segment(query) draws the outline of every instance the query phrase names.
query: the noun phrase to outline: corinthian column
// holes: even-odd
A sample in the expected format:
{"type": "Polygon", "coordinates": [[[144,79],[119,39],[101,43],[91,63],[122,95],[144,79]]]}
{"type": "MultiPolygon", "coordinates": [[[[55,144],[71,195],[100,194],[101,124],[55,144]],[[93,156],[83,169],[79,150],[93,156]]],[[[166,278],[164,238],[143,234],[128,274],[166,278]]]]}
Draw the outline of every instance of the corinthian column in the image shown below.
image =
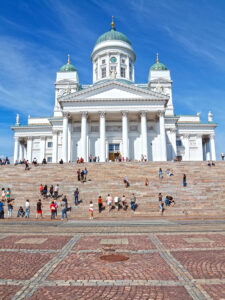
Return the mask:
{"type": "Polygon", "coordinates": [[[14,164],[17,160],[18,162],[19,147],[18,149],[19,145],[19,137],[14,137],[14,164]]]}
{"type": "Polygon", "coordinates": [[[105,162],[106,158],[106,152],[105,135],[105,112],[100,112],[100,162],[105,162]]]}
{"type": "Polygon", "coordinates": [[[82,153],[82,157],[86,163],[87,161],[87,112],[82,112],[81,125],[81,145],[82,153]]]}
{"type": "Polygon", "coordinates": [[[128,117],[127,112],[122,112],[122,131],[123,147],[123,155],[124,159],[128,158],[129,160],[129,150],[128,145],[129,147],[128,142],[129,144],[128,139],[128,117]]]}
{"type": "Polygon", "coordinates": [[[165,125],[165,118],[164,120],[165,113],[164,111],[160,111],[159,114],[160,129],[161,145],[161,160],[163,161],[167,161],[167,155],[166,142],[165,125]]]}
{"type": "Polygon", "coordinates": [[[142,146],[142,154],[148,161],[148,155],[147,138],[147,121],[146,112],[141,112],[141,130],[142,146]]]}
{"type": "Polygon", "coordinates": [[[62,147],[63,151],[63,160],[64,162],[68,162],[68,116],[69,118],[68,113],[63,113],[63,143],[62,147]]]}
{"type": "Polygon", "coordinates": [[[212,160],[215,161],[216,159],[215,143],[215,138],[214,140],[215,135],[213,134],[211,134],[210,137],[210,141],[211,155],[212,160]]]}

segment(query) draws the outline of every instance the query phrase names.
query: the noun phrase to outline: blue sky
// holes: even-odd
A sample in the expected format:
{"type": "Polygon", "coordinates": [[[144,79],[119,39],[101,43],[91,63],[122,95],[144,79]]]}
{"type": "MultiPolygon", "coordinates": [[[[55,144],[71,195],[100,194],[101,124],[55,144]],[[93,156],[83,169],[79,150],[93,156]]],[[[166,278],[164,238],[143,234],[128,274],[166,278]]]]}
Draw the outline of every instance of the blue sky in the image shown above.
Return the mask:
{"type": "Polygon", "coordinates": [[[75,65],[78,71],[81,84],[87,84],[92,82],[92,67],[90,56],[96,40],[101,34],[109,30],[112,15],[114,15],[117,30],[126,34],[131,41],[137,57],[135,65],[135,79],[137,83],[147,83],[149,68],[156,60],[156,52],[159,52],[159,59],[170,69],[173,82],[173,97],[176,114],[195,114],[201,111],[201,121],[207,121],[208,110],[212,110],[214,121],[220,125],[216,130],[216,143],[217,157],[221,151],[225,151],[225,117],[225,1],[195,0],[184,1],[178,0],[108,0],[70,0],[0,0],[0,150],[0,155],[13,156],[13,134],[9,127],[15,123],[16,113],[20,113],[21,123],[26,124],[28,115],[34,116],[49,116],[53,114],[54,96],[54,84],[56,73],[67,60],[67,53],[71,53],[71,63],[75,65]]]}

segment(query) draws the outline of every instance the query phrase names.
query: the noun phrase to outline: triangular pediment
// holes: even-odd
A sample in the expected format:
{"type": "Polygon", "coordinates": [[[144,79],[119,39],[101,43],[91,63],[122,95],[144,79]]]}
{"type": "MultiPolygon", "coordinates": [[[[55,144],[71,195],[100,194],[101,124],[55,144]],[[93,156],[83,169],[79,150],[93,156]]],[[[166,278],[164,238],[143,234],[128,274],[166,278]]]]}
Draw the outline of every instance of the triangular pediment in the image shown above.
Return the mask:
{"type": "Polygon", "coordinates": [[[168,100],[168,97],[159,93],[146,89],[138,87],[132,84],[128,84],[115,81],[108,81],[110,82],[100,84],[100,83],[92,86],[71,94],[64,96],[59,99],[60,102],[68,101],[87,100],[85,101],[92,100],[90,101],[99,100],[112,100],[121,99],[125,100],[134,99],[140,99],[155,100],[153,101],[160,100],[168,100]]]}

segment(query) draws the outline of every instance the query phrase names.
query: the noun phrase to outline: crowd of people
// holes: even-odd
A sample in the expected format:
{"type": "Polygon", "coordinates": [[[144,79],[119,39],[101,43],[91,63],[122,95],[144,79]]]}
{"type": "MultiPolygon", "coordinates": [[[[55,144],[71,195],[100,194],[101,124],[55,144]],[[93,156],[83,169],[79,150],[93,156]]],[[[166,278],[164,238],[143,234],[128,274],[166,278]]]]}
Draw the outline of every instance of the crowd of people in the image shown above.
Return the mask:
{"type": "Polygon", "coordinates": [[[10,159],[9,161],[8,157],[4,158],[6,159],[0,158],[0,164],[1,166],[10,164],[10,159]]]}
{"type": "MultiPolygon", "coordinates": [[[[69,208],[67,197],[59,194],[59,184],[51,185],[48,186],[40,184],[40,198],[37,202],[36,207],[36,218],[43,218],[43,202],[49,201],[49,208],[51,215],[51,219],[56,219],[58,215],[58,210],[61,209],[61,219],[64,220],[64,219],[68,220],[68,216],[67,212],[71,210],[71,205],[69,208]]],[[[124,193],[121,197],[117,196],[113,197],[109,193],[104,200],[100,194],[96,200],[96,205],[98,208],[98,213],[100,213],[104,210],[107,209],[109,213],[113,210],[117,211],[121,210],[126,211],[130,208],[134,212],[137,208],[136,197],[133,193],[128,201],[124,193]]],[[[8,218],[12,217],[14,205],[14,199],[11,198],[11,192],[10,188],[2,188],[2,191],[0,205],[0,219],[4,219],[4,207],[7,207],[8,214],[8,218]]],[[[162,193],[159,193],[158,198],[158,202],[160,213],[162,216],[166,207],[173,207],[175,204],[173,197],[169,195],[163,197],[162,193]]],[[[27,199],[24,206],[20,206],[16,215],[19,218],[30,218],[30,201],[27,199]]],[[[77,169],[77,181],[83,183],[87,182],[88,174],[88,169],[86,167],[77,169]]],[[[167,178],[174,176],[174,171],[168,167],[164,172],[161,167],[159,169],[158,174],[160,182],[164,177],[164,173],[167,178]]],[[[77,208],[82,201],[80,198],[80,192],[77,186],[73,193],[74,201],[74,207],[77,208]]],[[[89,209],[90,219],[94,219],[94,210],[95,204],[93,200],[89,202],[89,209]]],[[[126,175],[122,179],[125,188],[130,187],[130,183],[126,175]]],[[[183,174],[182,181],[183,188],[187,186],[187,179],[186,174],[183,174]]],[[[144,183],[147,188],[152,186],[147,177],[144,183]]],[[[25,168],[29,169],[29,163],[25,160],[20,164],[25,164],[25,168]]],[[[207,164],[209,166],[215,166],[215,162],[209,160],[207,164]]],[[[32,163],[37,166],[37,161],[35,158],[32,163]]],[[[47,160],[43,159],[42,164],[47,164],[47,160]]],[[[83,163],[82,159],[79,163],[83,163]]]]}

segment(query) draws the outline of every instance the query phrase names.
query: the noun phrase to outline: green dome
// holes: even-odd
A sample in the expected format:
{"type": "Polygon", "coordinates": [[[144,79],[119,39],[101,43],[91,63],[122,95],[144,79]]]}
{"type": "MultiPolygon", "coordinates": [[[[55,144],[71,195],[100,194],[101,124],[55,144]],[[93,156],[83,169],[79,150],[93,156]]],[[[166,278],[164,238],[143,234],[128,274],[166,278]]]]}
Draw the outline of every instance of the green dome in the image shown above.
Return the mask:
{"type": "Polygon", "coordinates": [[[60,72],[76,72],[77,70],[76,69],[73,65],[68,62],[68,63],[64,65],[60,68],[60,72]]]}
{"type": "Polygon", "coordinates": [[[118,31],[117,32],[115,28],[111,28],[111,30],[101,35],[97,40],[95,46],[102,42],[109,40],[118,40],[123,41],[131,45],[131,43],[127,37],[127,36],[122,33],[118,31]]]}
{"type": "Polygon", "coordinates": [[[152,65],[151,70],[167,70],[167,68],[163,63],[157,62],[156,63],[152,65]]]}

